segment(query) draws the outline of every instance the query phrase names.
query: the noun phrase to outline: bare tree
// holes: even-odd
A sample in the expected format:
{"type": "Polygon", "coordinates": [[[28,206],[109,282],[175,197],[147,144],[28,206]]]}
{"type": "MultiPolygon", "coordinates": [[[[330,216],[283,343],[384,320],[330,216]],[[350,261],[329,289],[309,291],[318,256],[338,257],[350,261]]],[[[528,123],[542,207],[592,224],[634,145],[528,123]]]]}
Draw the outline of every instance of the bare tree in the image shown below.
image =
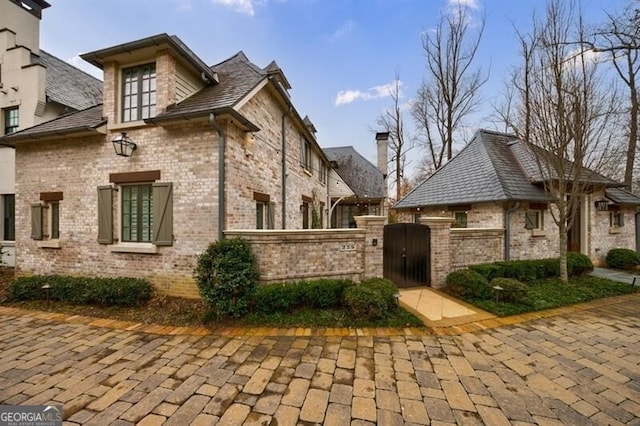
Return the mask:
{"type": "Polygon", "coordinates": [[[628,90],[629,98],[627,133],[627,144],[624,180],[627,189],[632,190],[636,154],[639,135],[638,129],[640,117],[640,102],[638,90],[640,74],[640,6],[633,7],[630,2],[621,15],[608,14],[607,24],[596,32],[596,42],[587,44],[593,51],[609,55],[614,68],[628,90]]]}
{"type": "Polygon", "coordinates": [[[400,104],[401,92],[401,82],[399,74],[396,73],[394,82],[389,92],[393,104],[391,109],[388,109],[377,118],[377,123],[378,131],[389,132],[389,147],[391,154],[390,162],[392,163],[392,169],[390,174],[394,176],[393,183],[396,189],[396,202],[404,195],[403,188],[403,181],[406,162],[406,154],[412,148],[410,138],[405,137],[404,118],[404,113],[400,104]]]}
{"type": "Polygon", "coordinates": [[[576,41],[582,47],[587,35],[579,8],[575,3],[561,0],[551,0],[547,5],[545,17],[541,20],[534,17],[533,33],[527,37],[520,36],[522,45],[523,65],[519,70],[519,84],[516,88],[519,105],[518,117],[510,123],[518,138],[526,143],[535,171],[534,180],[541,183],[553,201],[552,216],[559,230],[559,246],[561,279],[568,281],[566,260],[568,233],[579,210],[582,197],[604,183],[601,176],[592,172],[599,170],[606,159],[610,147],[614,145],[617,134],[614,130],[616,115],[616,93],[598,70],[598,65],[582,50],[575,51],[576,41]]]}
{"type": "Polygon", "coordinates": [[[450,160],[453,154],[453,138],[466,116],[473,112],[479,101],[478,95],[481,87],[488,79],[488,75],[483,74],[481,70],[473,67],[473,63],[484,29],[484,17],[477,25],[477,32],[472,32],[476,25],[472,25],[467,9],[461,5],[453,13],[442,15],[435,30],[425,32],[422,41],[423,49],[427,60],[426,77],[419,90],[411,111],[429,158],[429,162],[437,169],[446,161],[450,160]]]}

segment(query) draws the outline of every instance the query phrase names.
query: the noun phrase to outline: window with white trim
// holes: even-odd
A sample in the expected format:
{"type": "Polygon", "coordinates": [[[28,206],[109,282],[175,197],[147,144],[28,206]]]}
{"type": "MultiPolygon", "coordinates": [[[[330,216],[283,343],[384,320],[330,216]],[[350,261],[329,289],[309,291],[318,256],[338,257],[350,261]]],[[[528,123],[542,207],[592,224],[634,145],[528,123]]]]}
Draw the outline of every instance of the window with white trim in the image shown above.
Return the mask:
{"type": "Polygon", "coordinates": [[[155,63],[146,64],[122,69],[122,122],[128,122],[146,119],[155,116],[156,110],[156,67],[155,63]]]}

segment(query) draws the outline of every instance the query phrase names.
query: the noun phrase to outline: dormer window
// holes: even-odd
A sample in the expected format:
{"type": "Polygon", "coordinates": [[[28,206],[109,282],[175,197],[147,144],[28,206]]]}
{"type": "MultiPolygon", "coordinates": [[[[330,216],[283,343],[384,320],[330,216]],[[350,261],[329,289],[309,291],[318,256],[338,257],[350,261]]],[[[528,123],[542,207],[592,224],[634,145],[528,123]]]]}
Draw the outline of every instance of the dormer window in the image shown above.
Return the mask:
{"type": "Polygon", "coordinates": [[[128,122],[146,119],[155,116],[156,96],[156,70],[155,63],[151,63],[123,69],[122,74],[123,87],[122,90],[122,122],[128,122]]]}

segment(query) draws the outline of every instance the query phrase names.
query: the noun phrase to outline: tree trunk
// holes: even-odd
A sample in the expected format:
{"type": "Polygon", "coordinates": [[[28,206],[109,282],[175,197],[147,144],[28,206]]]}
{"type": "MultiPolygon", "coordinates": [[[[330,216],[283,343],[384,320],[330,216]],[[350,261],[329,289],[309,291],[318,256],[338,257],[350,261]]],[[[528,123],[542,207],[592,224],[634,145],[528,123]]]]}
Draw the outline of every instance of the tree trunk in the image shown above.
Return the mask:
{"type": "Polygon", "coordinates": [[[567,226],[562,221],[559,227],[559,242],[560,264],[560,278],[564,283],[568,282],[567,254],[567,245],[568,239],[567,230],[567,226]]]}
{"type": "Polygon", "coordinates": [[[638,139],[639,101],[637,91],[635,84],[630,84],[631,98],[630,118],[629,137],[629,143],[627,153],[626,165],[624,182],[626,189],[632,191],[633,179],[633,171],[635,163],[636,151],[638,139]]]}

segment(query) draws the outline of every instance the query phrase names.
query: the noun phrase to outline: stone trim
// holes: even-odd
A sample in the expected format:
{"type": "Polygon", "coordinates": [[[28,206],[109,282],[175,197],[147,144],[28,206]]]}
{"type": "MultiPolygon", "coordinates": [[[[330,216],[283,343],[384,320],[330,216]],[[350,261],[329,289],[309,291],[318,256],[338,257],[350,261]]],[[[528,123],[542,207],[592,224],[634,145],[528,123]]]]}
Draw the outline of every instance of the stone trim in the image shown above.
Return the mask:
{"type": "Polygon", "coordinates": [[[63,192],[41,192],[40,195],[40,201],[50,202],[55,201],[62,201],[63,199],[63,192]]]}
{"type": "Polygon", "coordinates": [[[125,183],[144,182],[153,182],[161,179],[161,170],[153,170],[151,171],[130,172],[118,173],[110,173],[109,178],[109,182],[119,184],[125,183]]]}

